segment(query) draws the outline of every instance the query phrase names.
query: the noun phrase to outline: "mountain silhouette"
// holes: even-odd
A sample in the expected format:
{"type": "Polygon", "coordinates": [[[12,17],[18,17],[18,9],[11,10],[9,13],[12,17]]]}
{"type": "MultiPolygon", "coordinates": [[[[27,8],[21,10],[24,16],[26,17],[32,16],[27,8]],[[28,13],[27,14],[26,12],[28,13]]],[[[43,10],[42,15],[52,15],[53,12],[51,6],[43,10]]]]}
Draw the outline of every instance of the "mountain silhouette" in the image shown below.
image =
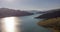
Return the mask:
{"type": "Polygon", "coordinates": [[[30,13],[26,11],[15,10],[13,9],[4,8],[0,8],[0,18],[5,17],[16,16],[26,16],[34,14],[32,13],[30,13]]]}

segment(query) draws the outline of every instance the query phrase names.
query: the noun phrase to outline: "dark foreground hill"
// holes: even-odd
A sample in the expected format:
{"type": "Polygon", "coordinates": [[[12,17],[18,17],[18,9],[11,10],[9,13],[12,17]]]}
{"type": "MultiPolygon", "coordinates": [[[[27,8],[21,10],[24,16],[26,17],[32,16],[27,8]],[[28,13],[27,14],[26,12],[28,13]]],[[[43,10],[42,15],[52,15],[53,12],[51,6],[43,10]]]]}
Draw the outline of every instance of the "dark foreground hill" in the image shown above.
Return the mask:
{"type": "Polygon", "coordinates": [[[26,11],[15,10],[6,8],[0,8],[0,18],[4,17],[15,16],[25,16],[32,15],[34,13],[30,13],[26,11]]]}
{"type": "Polygon", "coordinates": [[[45,19],[52,18],[60,17],[60,9],[53,9],[55,10],[50,10],[50,12],[39,16],[35,18],[37,18],[45,19]]]}

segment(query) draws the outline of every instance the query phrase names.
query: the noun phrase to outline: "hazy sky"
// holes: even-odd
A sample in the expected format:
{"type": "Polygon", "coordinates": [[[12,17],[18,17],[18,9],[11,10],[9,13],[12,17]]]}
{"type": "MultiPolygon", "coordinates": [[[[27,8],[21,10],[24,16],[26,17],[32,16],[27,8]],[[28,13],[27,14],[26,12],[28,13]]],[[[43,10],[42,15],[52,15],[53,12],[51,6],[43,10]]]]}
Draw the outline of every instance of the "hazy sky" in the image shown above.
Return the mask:
{"type": "Polygon", "coordinates": [[[14,9],[27,10],[42,10],[53,9],[60,8],[60,0],[0,0],[0,7],[5,8],[10,8],[14,9]]]}

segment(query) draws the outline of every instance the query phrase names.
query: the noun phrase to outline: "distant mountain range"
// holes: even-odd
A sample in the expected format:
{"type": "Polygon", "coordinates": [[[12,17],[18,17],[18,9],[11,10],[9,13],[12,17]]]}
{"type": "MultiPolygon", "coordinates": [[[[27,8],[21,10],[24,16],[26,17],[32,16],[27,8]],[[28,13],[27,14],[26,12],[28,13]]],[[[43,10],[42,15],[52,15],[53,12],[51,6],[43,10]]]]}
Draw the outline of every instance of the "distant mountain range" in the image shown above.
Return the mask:
{"type": "Polygon", "coordinates": [[[48,12],[45,11],[41,11],[35,10],[32,10],[28,11],[28,12],[36,14],[43,14],[48,12]]]}
{"type": "Polygon", "coordinates": [[[15,16],[24,16],[33,15],[33,13],[30,13],[26,11],[15,10],[13,9],[4,8],[0,8],[0,18],[3,17],[15,16]]]}

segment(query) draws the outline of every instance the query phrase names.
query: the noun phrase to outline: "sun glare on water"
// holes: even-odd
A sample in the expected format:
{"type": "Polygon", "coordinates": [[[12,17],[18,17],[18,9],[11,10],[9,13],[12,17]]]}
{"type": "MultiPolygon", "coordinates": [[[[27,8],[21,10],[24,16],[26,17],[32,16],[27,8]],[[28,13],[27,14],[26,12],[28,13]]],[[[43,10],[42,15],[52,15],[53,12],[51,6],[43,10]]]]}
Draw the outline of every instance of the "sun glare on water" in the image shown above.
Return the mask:
{"type": "Polygon", "coordinates": [[[16,29],[16,18],[14,17],[5,17],[7,18],[3,18],[2,21],[2,26],[3,32],[17,32],[16,29]]]}

